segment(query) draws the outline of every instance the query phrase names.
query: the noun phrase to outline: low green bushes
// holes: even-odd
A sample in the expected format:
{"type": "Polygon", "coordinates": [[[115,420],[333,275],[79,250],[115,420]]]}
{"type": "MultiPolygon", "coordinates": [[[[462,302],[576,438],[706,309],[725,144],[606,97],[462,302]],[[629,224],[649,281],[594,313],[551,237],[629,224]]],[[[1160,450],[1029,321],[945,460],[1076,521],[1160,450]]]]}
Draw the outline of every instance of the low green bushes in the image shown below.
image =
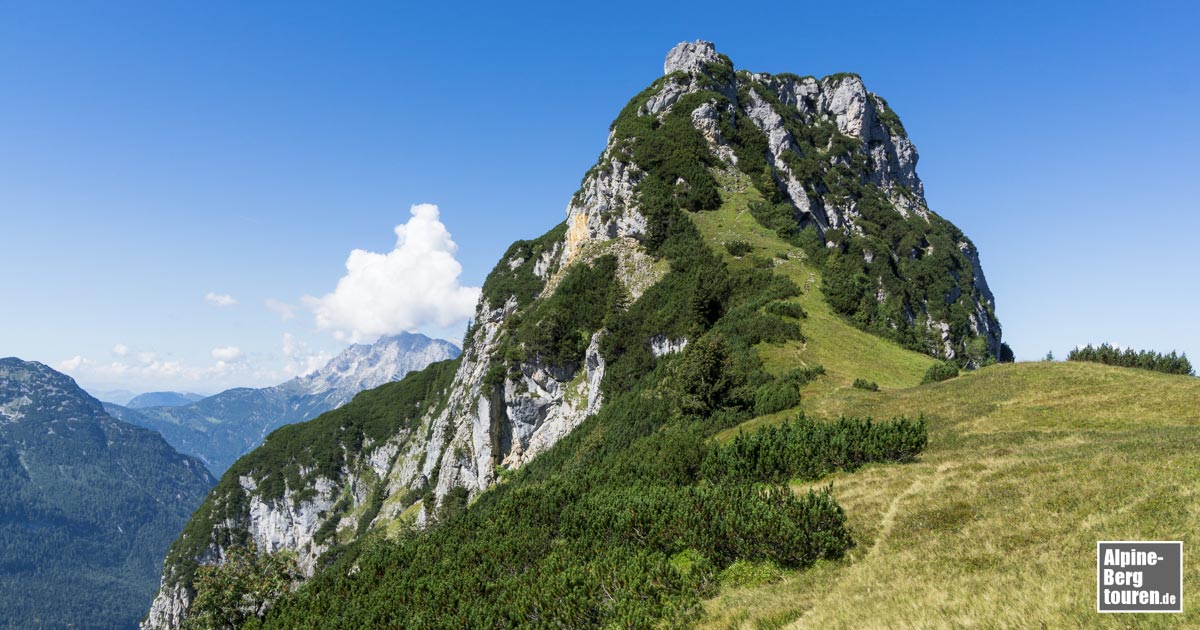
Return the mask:
{"type": "Polygon", "coordinates": [[[794,479],[812,480],[838,470],[854,470],[867,462],[910,462],[927,444],[927,432],[923,418],[915,421],[903,417],[888,421],[875,422],[870,419],[842,419],[832,423],[817,423],[801,414],[796,421],[764,428],[753,433],[741,433],[726,445],[713,445],[701,466],[701,476],[713,482],[744,482],[767,481],[781,483],[794,479]]]}
{"type": "Polygon", "coordinates": [[[934,383],[944,381],[958,376],[959,372],[958,367],[952,362],[940,362],[933,365],[927,370],[922,380],[922,384],[934,383]]]}
{"type": "Polygon", "coordinates": [[[1186,354],[1180,355],[1173,351],[1169,354],[1164,354],[1153,351],[1137,351],[1131,348],[1121,350],[1108,344],[1102,344],[1097,347],[1089,346],[1074,349],[1068,354],[1067,361],[1084,361],[1116,366],[1138,368],[1170,374],[1195,375],[1186,354]]]}
{"type": "Polygon", "coordinates": [[[844,513],[827,490],[798,495],[785,488],[773,487],[762,490],[748,485],[610,487],[591,493],[571,506],[563,516],[561,534],[569,539],[597,541],[605,545],[634,545],[670,555],[690,549],[696,550],[723,566],[740,559],[773,562],[783,567],[805,567],[822,558],[838,558],[851,544],[844,513]]]}
{"type": "Polygon", "coordinates": [[[800,401],[800,395],[798,387],[793,383],[786,380],[775,380],[758,388],[755,394],[755,400],[754,413],[759,416],[773,413],[797,406],[800,401]]]}
{"type": "Polygon", "coordinates": [[[748,242],[741,240],[735,240],[725,243],[725,247],[729,254],[736,257],[742,257],[754,249],[748,242]]]}
{"type": "Polygon", "coordinates": [[[862,378],[856,378],[852,385],[855,388],[875,392],[879,391],[879,387],[876,382],[867,380],[862,378]]]}

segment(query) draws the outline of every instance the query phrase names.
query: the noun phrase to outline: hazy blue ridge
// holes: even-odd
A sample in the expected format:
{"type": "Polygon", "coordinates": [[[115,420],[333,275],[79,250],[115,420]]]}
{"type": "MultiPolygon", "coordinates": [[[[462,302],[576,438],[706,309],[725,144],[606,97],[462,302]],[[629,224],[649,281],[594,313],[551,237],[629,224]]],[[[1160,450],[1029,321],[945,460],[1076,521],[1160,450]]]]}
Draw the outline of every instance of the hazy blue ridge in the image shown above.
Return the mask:
{"type": "Polygon", "coordinates": [[[314,372],[267,388],[235,388],[183,405],[160,405],[135,408],[136,397],[129,405],[104,404],[105,410],[113,416],[127,422],[157,431],[178,451],[198,457],[218,477],[240,457],[257,447],[270,432],[282,426],[308,420],[345,404],[361,391],[398,380],[408,373],[437,361],[457,357],[461,350],[450,342],[411,332],[381,338],[373,344],[354,344],[314,372]]]}
{"type": "Polygon", "coordinates": [[[166,392],[149,392],[135,396],[123,405],[132,408],[143,408],[161,406],[183,406],[203,399],[205,396],[200,394],[183,392],[166,392]]]}

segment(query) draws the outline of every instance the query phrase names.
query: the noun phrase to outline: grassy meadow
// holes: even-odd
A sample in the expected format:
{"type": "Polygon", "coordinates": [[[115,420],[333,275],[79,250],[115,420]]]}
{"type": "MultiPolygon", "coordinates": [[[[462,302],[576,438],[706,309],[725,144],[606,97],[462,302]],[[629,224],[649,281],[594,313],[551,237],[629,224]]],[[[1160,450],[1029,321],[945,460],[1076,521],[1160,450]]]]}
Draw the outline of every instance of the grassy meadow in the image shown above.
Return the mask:
{"type": "Polygon", "coordinates": [[[871,466],[823,479],[817,484],[793,484],[797,491],[831,483],[854,528],[856,545],[846,560],[795,574],[780,573],[769,583],[728,588],[707,603],[703,627],[894,628],[951,628],[1200,627],[1200,561],[1192,551],[1200,528],[1200,379],[1089,364],[1026,363],[989,367],[940,384],[871,393],[844,387],[803,404],[810,415],[830,419],[842,415],[885,417],[923,414],[929,423],[930,443],[916,464],[871,466]],[[1095,544],[1097,540],[1184,540],[1184,615],[1100,615],[1095,612],[1095,544]]]}
{"type": "Polygon", "coordinates": [[[1193,551],[1200,542],[1200,379],[1085,363],[1026,363],[991,366],[942,383],[918,386],[932,360],[855,328],[830,311],[820,292],[820,277],[801,252],[756,223],[746,208],[758,193],[735,177],[724,175],[722,208],[693,216],[705,238],[721,252],[728,241],[746,241],[753,249],[740,257],[726,254],[729,265],[769,264],[801,285],[805,341],[759,347],[762,356],[773,371],[822,364],[827,374],[805,388],[798,408],[754,419],[719,435],[718,440],[793,417],[802,408],[811,418],[925,416],[929,429],[929,445],[915,464],[875,465],[792,487],[798,492],[830,483],[853,528],[856,544],[844,560],[793,573],[768,566],[746,567],[737,575],[723,576],[720,594],[706,602],[702,628],[1133,628],[1200,627],[1200,555],[1193,551]],[[1096,614],[1096,540],[1184,540],[1184,614],[1096,614]],[[882,391],[872,393],[849,386],[856,377],[878,382],[882,391]]]}

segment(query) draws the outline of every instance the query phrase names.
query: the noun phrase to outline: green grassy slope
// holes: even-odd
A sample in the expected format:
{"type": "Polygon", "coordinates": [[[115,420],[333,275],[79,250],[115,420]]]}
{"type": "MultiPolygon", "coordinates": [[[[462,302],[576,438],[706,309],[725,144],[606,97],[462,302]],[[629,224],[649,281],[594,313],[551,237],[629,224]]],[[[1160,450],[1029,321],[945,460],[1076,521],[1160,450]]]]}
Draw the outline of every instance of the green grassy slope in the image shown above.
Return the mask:
{"type": "MultiPolygon", "coordinates": [[[[793,417],[802,409],[814,418],[926,416],[931,442],[916,465],[877,465],[793,488],[799,491],[831,483],[854,529],[857,545],[844,560],[797,572],[761,571],[756,584],[727,585],[705,605],[704,627],[900,628],[1017,627],[1168,627],[1200,624],[1200,615],[1098,615],[1095,611],[1095,544],[1096,540],[1183,539],[1187,549],[1200,527],[1200,379],[1084,363],[1033,363],[993,366],[935,385],[917,386],[933,360],[858,329],[831,311],[821,292],[820,272],[800,251],[757,223],[747,207],[762,198],[741,176],[720,173],[722,207],[691,216],[707,242],[733,266],[766,266],[794,280],[805,292],[792,300],[805,308],[804,341],[758,346],[767,368],[778,373],[797,367],[823,365],[827,375],[805,387],[800,407],[753,419],[718,435],[719,440],[793,417]],[[878,382],[883,391],[870,393],[849,386],[856,377],[878,382]],[[741,240],[753,247],[749,253],[735,258],[723,244],[741,240]]],[[[1200,606],[1200,596],[1192,593],[1200,564],[1185,552],[1185,611],[1200,606]]]]}
{"type": "MultiPolygon", "coordinates": [[[[776,344],[759,344],[758,349],[767,370],[776,374],[798,367],[823,366],[827,374],[804,388],[804,398],[821,398],[848,387],[857,377],[873,381],[885,389],[911,387],[919,384],[924,373],[936,360],[859,329],[832,311],[822,295],[820,270],[806,258],[803,252],[758,223],[748,210],[750,204],[763,198],[743,174],[727,172],[714,173],[721,186],[722,205],[716,210],[694,214],[690,217],[712,250],[720,253],[731,267],[742,269],[770,263],[773,272],[786,276],[802,288],[802,294],[790,300],[800,305],[807,315],[801,323],[805,339],[776,344]],[[727,251],[725,244],[734,241],[747,242],[753,249],[747,254],[736,258],[727,251]]],[[[722,433],[719,439],[728,439],[741,430],[750,430],[762,424],[782,421],[795,416],[797,408],[756,419],[722,433]]]]}
{"type": "Polygon", "coordinates": [[[919,383],[923,374],[935,362],[932,358],[909,350],[857,328],[832,311],[821,294],[821,275],[816,266],[805,260],[804,253],[758,223],[748,210],[749,203],[763,200],[743,174],[717,173],[721,186],[722,205],[718,210],[690,215],[706,240],[732,267],[749,267],[769,260],[774,272],[787,276],[802,288],[803,294],[792,300],[802,306],[808,314],[802,324],[806,342],[760,346],[760,352],[768,368],[780,372],[795,367],[822,365],[828,377],[814,391],[826,391],[829,385],[849,385],[856,377],[876,381],[882,387],[909,387],[919,383]],[[732,241],[744,241],[753,247],[751,253],[735,258],[726,251],[724,244],[732,241]]]}
{"type": "Polygon", "coordinates": [[[1015,627],[1175,627],[1200,625],[1199,560],[1185,550],[1185,615],[1098,615],[1095,611],[1095,544],[1096,540],[1179,539],[1191,550],[1200,524],[1200,379],[1081,363],[1032,363],[989,367],[941,384],[877,393],[841,388],[804,402],[814,416],[926,414],[930,443],[916,465],[873,466],[827,479],[848,515],[858,543],[847,559],[763,585],[726,590],[706,604],[706,627],[890,628],[1015,627]]]}

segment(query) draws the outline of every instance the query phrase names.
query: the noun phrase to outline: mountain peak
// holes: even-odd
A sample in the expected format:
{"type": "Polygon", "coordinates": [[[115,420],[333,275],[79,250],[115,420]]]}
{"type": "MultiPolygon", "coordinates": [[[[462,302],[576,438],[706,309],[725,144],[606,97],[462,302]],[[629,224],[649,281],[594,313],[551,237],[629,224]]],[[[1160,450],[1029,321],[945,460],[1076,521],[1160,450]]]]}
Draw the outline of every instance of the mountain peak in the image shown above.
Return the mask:
{"type": "Polygon", "coordinates": [[[163,391],[141,393],[127,401],[124,406],[135,409],[142,408],[163,406],[167,407],[182,406],[204,399],[205,395],[187,392],[163,391]]]}
{"type": "Polygon", "coordinates": [[[431,363],[459,356],[460,349],[450,342],[415,333],[402,333],[383,337],[373,343],[350,345],[319,369],[272,387],[262,388],[235,388],[195,401],[173,406],[162,404],[140,408],[106,405],[107,411],[122,420],[160,431],[172,445],[184,452],[199,456],[218,476],[239,456],[259,443],[266,434],[283,425],[310,419],[349,402],[359,392],[399,380],[411,371],[421,369],[431,363]]]}
{"type": "MultiPolygon", "coordinates": [[[[197,567],[226,557],[227,540],[253,540],[261,548],[294,550],[308,576],[331,546],[395,526],[420,528],[452,517],[474,497],[549,449],[561,449],[514,484],[552,470],[566,478],[593,461],[607,461],[616,488],[630,467],[623,456],[653,435],[690,413],[703,420],[674,427],[715,427],[707,411],[728,412],[731,424],[762,415],[757,394],[739,387],[690,389],[695,366],[727,366],[748,384],[768,372],[759,353],[734,354],[733,347],[783,346],[799,366],[827,356],[842,361],[838,349],[819,355],[808,350],[801,327],[807,304],[825,311],[835,334],[813,327],[814,339],[864,341],[904,362],[906,384],[931,362],[884,340],[938,357],[978,359],[999,348],[1000,330],[970,243],[958,229],[928,209],[915,170],[916,152],[893,111],[849,74],[818,79],[790,74],[738,73],[710,41],[681,42],[667,54],[662,76],[628,102],[609,129],[608,145],[567,206],[567,220],[535,239],[518,241],[509,248],[484,283],[461,358],[352,400],[344,411],[275,435],[237,466],[248,482],[229,476],[193,521],[203,534],[181,538],[165,566],[163,587],[143,628],[177,628],[189,605],[197,567]],[[738,261],[730,237],[751,236],[756,257],[738,261]]],[[[356,346],[298,384],[313,396],[337,396],[339,382],[362,383],[389,348],[387,337],[372,346],[356,346]]],[[[857,370],[875,370],[870,351],[845,355],[854,367],[834,377],[848,387],[857,370]]],[[[760,392],[798,391],[791,377],[772,377],[760,392]]],[[[478,500],[476,514],[496,515],[509,508],[478,500]]]]}
{"type": "Polygon", "coordinates": [[[438,339],[432,339],[422,334],[402,332],[396,335],[384,336],[370,344],[355,344],[345,349],[319,369],[293,380],[309,393],[322,395],[329,398],[328,402],[334,407],[340,406],[354,397],[358,392],[398,380],[410,371],[421,368],[432,362],[456,357],[462,351],[453,343],[438,339]]]}
{"type": "Polygon", "coordinates": [[[691,73],[704,71],[709,63],[720,61],[715,45],[711,42],[700,40],[692,42],[682,42],[678,44],[668,52],[664,64],[664,76],[679,71],[691,73]]]}
{"type": "Polygon", "coordinates": [[[975,246],[958,229],[930,211],[916,169],[918,154],[897,115],[883,98],[867,90],[860,76],[842,72],[819,79],[792,74],[736,73],[732,61],[710,42],[699,40],[677,44],[665,57],[664,76],[630,101],[612,125],[609,144],[568,205],[566,232],[559,268],[568,267],[583,252],[620,237],[657,247],[663,240],[670,210],[681,206],[692,212],[715,209],[731,196],[757,208],[757,217],[777,216],[791,245],[810,249],[805,255],[831,268],[824,281],[843,289],[832,289],[835,312],[852,318],[865,329],[922,352],[949,359],[964,357],[970,337],[983,337],[988,354],[999,356],[1001,331],[975,246]],[[690,146],[687,156],[664,148],[690,146]]]}
{"type": "Polygon", "coordinates": [[[0,424],[18,421],[32,414],[39,417],[50,413],[62,417],[91,418],[105,414],[101,403],[78,387],[72,378],[36,361],[25,361],[15,357],[0,359],[0,424]]]}

